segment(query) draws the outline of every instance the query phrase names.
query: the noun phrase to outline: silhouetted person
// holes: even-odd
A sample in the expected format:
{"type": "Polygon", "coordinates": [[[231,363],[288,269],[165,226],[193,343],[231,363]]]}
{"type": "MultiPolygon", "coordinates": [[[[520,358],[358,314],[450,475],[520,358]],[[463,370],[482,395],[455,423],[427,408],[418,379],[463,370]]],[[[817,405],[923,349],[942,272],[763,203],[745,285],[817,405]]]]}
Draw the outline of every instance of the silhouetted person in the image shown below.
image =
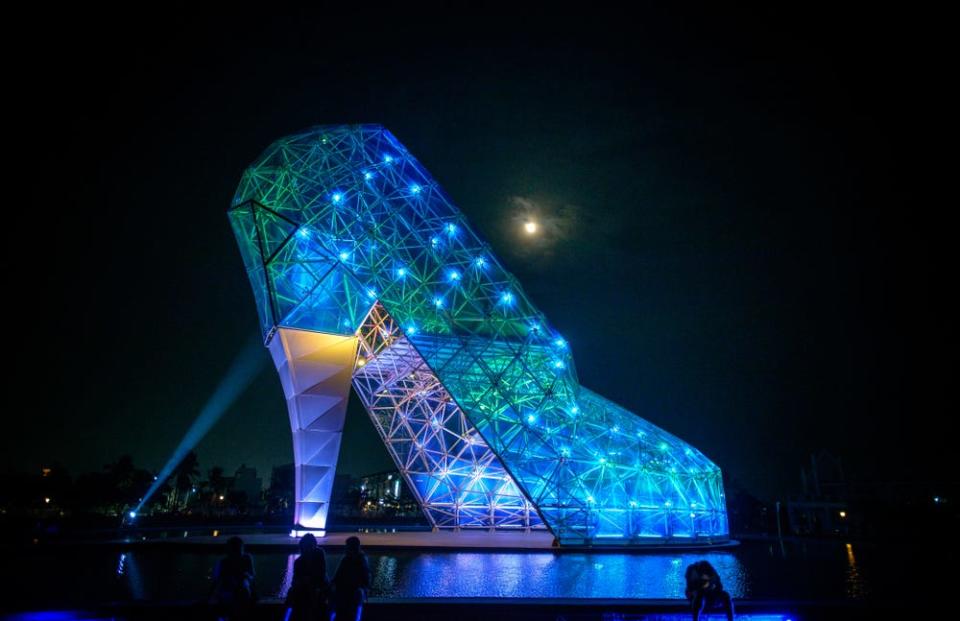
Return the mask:
{"type": "Polygon", "coordinates": [[[286,604],[292,609],[288,621],[307,621],[328,620],[327,603],[329,588],[324,550],[318,546],[313,534],[308,533],[302,537],[299,543],[300,555],[294,563],[292,584],[287,594],[286,604]]]}
{"type": "Polygon", "coordinates": [[[214,568],[212,577],[213,581],[211,592],[211,597],[220,607],[220,616],[232,619],[239,619],[249,615],[256,598],[255,589],[255,574],[252,557],[244,552],[243,541],[238,537],[231,537],[226,543],[227,555],[218,561],[214,568]]]}
{"type": "Polygon", "coordinates": [[[370,575],[369,567],[366,557],[360,549],[360,541],[355,535],[346,539],[346,552],[339,564],[333,579],[334,591],[334,599],[335,621],[359,621],[362,613],[362,606],[366,598],[366,591],[369,587],[370,575]]]}
{"type": "Polygon", "coordinates": [[[722,609],[729,621],[733,621],[734,615],[732,602],[728,593],[724,591],[719,575],[709,562],[702,560],[687,566],[685,577],[686,581],[685,593],[691,604],[693,615],[693,621],[698,621],[701,613],[705,610],[712,609],[722,609]]]}

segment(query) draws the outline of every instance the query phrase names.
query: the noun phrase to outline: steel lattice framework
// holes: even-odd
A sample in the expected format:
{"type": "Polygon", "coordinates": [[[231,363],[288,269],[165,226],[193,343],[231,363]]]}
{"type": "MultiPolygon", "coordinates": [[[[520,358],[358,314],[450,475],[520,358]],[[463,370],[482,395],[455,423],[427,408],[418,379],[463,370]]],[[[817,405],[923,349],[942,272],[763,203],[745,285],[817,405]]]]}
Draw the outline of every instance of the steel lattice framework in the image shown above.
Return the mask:
{"type": "Polygon", "coordinates": [[[727,537],[728,529],[720,470],[698,450],[579,384],[570,347],[523,292],[522,287],[470,228],[443,190],[391,133],[376,125],[318,127],[277,141],[244,173],[229,214],[255,294],[263,332],[284,382],[294,431],[299,525],[323,528],[349,384],[339,380],[349,338],[351,381],[394,460],[434,527],[549,528],[563,543],[596,542],[637,543],[727,537]]]}

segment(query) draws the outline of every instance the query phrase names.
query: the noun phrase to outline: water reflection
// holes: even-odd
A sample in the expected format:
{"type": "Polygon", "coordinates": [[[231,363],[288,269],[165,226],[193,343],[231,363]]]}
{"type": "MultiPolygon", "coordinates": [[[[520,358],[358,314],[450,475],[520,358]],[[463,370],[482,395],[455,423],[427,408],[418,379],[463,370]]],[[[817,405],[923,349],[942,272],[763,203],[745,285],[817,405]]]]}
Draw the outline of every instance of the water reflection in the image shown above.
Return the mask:
{"type": "Polygon", "coordinates": [[[847,566],[845,577],[845,584],[847,596],[852,599],[864,599],[868,593],[866,580],[864,578],[857,563],[853,547],[851,543],[845,543],[846,550],[847,566]]]}
{"type": "MultiPolygon", "coordinates": [[[[919,572],[906,570],[931,563],[912,549],[883,548],[882,554],[869,544],[832,542],[787,545],[789,554],[784,559],[776,542],[756,542],[726,551],[618,553],[570,552],[538,552],[496,553],[473,551],[369,551],[372,574],[372,598],[464,598],[468,597],[684,599],[684,569],[696,560],[707,559],[719,572],[726,588],[735,599],[839,599],[892,598],[916,588],[904,588],[903,584],[922,586],[919,572]]],[[[210,590],[209,572],[223,553],[219,550],[167,547],[113,549],[86,547],[81,555],[52,550],[0,558],[0,569],[13,577],[9,585],[17,601],[51,601],[48,585],[51,581],[64,585],[56,594],[57,601],[76,604],[126,600],[174,599],[204,601],[210,590]]],[[[282,598],[290,587],[296,553],[253,550],[259,592],[266,598],[282,598]]],[[[328,554],[328,572],[333,573],[343,555],[336,551],[328,554]]]]}
{"type": "Polygon", "coordinates": [[[287,554],[286,564],[282,576],[280,586],[276,593],[273,596],[279,599],[285,598],[287,593],[292,585],[295,559],[299,556],[296,554],[287,554]]]}
{"type": "Polygon", "coordinates": [[[134,552],[122,552],[119,556],[116,571],[117,576],[130,594],[131,598],[137,600],[145,599],[145,592],[143,578],[134,552]]]}
{"type": "Polygon", "coordinates": [[[376,597],[505,597],[644,598],[683,598],[685,566],[701,559],[708,559],[722,575],[727,589],[736,598],[748,596],[748,584],[744,567],[736,556],[728,553],[661,555],[594,554],[590,553],[474,553],[424,553],[413,556],[384,554],[375,559],[372,595],[376,597]]]}

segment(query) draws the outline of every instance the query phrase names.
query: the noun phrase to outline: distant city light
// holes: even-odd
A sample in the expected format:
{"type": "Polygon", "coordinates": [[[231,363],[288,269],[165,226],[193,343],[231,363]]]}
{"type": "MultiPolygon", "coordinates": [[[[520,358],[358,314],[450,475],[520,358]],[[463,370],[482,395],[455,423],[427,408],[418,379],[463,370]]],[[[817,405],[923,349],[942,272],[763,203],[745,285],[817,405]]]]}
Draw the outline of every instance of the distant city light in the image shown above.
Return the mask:
{"type": "Polygon", "coordinates": [[[51,498],[48,497],[44,497],[44,503],[49,504],[51,502],[51,498]]]}
{"type": "Polygon", "coordinates": [[[847,515],[848,514],[844,511],[839,511],[839,516],[841,519],[845,519],[847,515]]]}
{"type": "Polygon", "coordinates": [[[529,235],[532,235],[536,233],[538,229],[538,225],[535,221],[529,220],[525,222],[524,227],[525,232],[529,235]]]}
{"type": "Polygon", "coordinates": [[[224,495],[219,495],[218,498],[221,502],[222,501],[225,499],[224,495]]]}

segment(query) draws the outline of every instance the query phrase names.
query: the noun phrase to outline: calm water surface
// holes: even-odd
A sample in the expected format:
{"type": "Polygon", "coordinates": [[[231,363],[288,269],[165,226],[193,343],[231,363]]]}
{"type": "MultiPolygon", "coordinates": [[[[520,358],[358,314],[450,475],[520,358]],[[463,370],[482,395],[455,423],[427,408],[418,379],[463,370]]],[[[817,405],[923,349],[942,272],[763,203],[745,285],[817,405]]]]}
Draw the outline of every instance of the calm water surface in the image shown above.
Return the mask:
{"type": "MultiPolygon", "coordinates": [[[[928,546],[854,544],[817,542],[778,544],[747,542],[732,550],[703,553],[532,553],[379,551],[368,553],[373,574],[372,597],[393,598],[452,597],[599,598],[683,598],[683,573],[688,564],[705,557],[719,570],[726,588],[735,598],[810,600],[885,600],[905,598],[930,588],[922,568],[931,566],[928,546]]],[[[11,602],[22,606],[35,604],[73,606],[128,600],[201,600],[210,589],[209,573],[220,553],[152,547],[120,549],[97,546],[6,553],[0,562],[11,602]]],[[[253,548],[260,597],[282,597],[289,586],[295,555],[281,552],[258,552],[253,548]]],[[[339,553],[327,555],[331,574],[340,558],[339,553]]]]}

